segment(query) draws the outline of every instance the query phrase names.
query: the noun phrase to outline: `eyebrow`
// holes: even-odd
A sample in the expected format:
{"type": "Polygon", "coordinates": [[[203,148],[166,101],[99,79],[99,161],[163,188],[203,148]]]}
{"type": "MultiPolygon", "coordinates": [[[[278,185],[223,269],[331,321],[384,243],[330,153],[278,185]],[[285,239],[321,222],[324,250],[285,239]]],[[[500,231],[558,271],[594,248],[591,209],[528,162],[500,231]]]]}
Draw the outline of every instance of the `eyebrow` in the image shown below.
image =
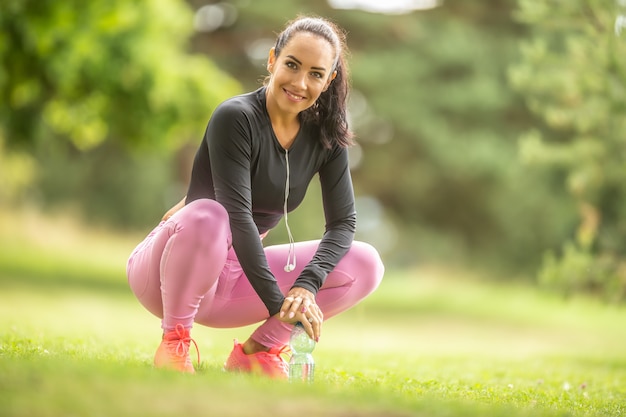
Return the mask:
{"type": "MultiPolygon", "coordinates": [[[[302,62],[292,55],[287,55],[287,57],[295,61],[298,65],[302,65],[302,62]]],[[[311,69],[323,71],[326,71],[326,69],[322,67],[311,67],[311,69]]]]}

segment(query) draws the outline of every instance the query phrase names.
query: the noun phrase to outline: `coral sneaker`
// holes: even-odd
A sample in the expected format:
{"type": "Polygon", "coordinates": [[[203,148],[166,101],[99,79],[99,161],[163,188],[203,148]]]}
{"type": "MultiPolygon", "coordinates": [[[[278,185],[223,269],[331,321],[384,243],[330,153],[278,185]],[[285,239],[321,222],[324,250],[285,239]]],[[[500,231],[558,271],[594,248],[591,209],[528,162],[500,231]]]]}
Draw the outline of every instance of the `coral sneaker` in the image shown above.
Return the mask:
{"type": "Polygon", "coordinates": [[[190,334],[189,330],[184,328],[183,324],[177,324],[174,330],[164,333],[161,343],[156,352],[154,359],[154,365],[158,368],[170,369],[188,373],[194,373],[195,371],[189,355],[190,342],[192,342],[195,346],[198,357],[198,365],[200,362],[200,357],[198,348],[196,342],[190,338],[190,334]]]}
{"type": "Polygon", "coordinates": [[[224,366],[225,371],[234,372],[252,373],[266,376],[276,379],[288,379],[288,363],[280,356],[285,352],[286,346],[281,349],[273,348],[266,352],[259,352],[248,355],[243,351],[243,345],[239,343],[235,339],[233,348],[224,366]]]}

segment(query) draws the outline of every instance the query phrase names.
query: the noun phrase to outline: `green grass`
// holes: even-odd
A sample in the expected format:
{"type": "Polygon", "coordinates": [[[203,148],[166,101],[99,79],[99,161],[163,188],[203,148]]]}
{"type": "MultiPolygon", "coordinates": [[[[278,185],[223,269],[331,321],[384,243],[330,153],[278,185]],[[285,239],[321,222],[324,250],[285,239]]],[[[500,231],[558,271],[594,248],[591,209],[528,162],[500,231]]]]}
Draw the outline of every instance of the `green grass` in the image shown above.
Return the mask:
{"type": "Polygon", "coordinates": [[[159,321],[147,313],[131,295],[124,278],[125,259],[137,238],[82,231],[71,224],[47,223],[21,217],[18,223],[0,215],[0,416],[247,416],[448,416],[626,416],[626,310],[582,298],[566,301],[520,285],[494,285],[438,268],[389,272],[379,290],[362,304],[325,324],[321,340],[314,353],[317,365],[315,384],[306,386],[225,373],[220,369],[234,338],[246,338],[252,328],[230,329],[195,328],[193,334],[201,350],[201,363],[194,377],[153,369],[150,363],[160,337],[159,321]]]}

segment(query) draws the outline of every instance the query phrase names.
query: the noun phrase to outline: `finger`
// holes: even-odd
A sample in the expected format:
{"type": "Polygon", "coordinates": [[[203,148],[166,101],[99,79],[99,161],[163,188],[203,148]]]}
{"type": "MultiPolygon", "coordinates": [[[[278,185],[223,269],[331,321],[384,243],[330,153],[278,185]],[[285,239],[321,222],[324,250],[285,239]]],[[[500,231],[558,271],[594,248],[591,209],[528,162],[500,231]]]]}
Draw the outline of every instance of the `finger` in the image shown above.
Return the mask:
{"type": "Polygon", "coordinates": [[[315,342],[319,342],[321,335],[322,322],[320,321],[316,321],[312,323],[314,338],[315,342]]]}
{"type": "Polygon", "coordinates": [[[307,328],[306,327],[306,324],[311,324],[311,332],[310,337],[317,342],[318,342],[321,335],[321,329],[323,322],[323,316],[320,309],[315,305],[313,305],[304,316],[307,322],[309,322],[305,324],[303,321],[303,327],[307,328]]]}
{"type": "Polygon", "coordinates": [[[314,317],[316,321],[323,321],[323,314],[320,308],[316,304],[312,304],[308,306],[307,311],[307,316],[310,317],[314,317]]]}
{"type": "MultiPolygon", "coordinates": [[[[301,322],[304,329],[308,335],[308,336],[314,340],[317,336],[314,330],[313,324],[306,315],[302,313],[298,313],[298,320],[301,322]]],[[[314,321],[313,317],[310,319],[314,321]]]]}
{"type": "Polygon", "coordinates": [[[324,322],[324,316],[321,310],[318,310],[317,315],[317,317],[316,315],[318,321],[320,322],[324,322]]]}
{"type": "Polygon", "coordinates": [[[279,317],[282,318],[287,314],[291,307],[295,297],[287,296],[284,300],[280,310],[279,317]]]}
{"type": "Polygon", "coordinates": [[[315,305],[311,307],[310,312],[312,319],[313,319],[312,324],[314,331],[315,339],[317,343],[321,335],[321,330],[323,322],[323,314],[319,306],[315,305]]]}
{"type": "Polygon", "coordinates": [[[306,300],[304,300],[301,305],[300,312],[305,313],[308,311],[312,311],[311,310],[312,303],[310,301],[306,300]]]}
{"type": "Polygon", "coordinates": [[[299,312],[300,309],[302,305],[303,299],[300,297],[295,297],[288,310],[288,317],[291,318],[295,317],[296,313],[299,312]]]}
{"type": "Polygon", "coordinates": [[[314,341],[319,342],[321,335],[322,328],[323,322],[321,319],[317,318],[312,323],[313,330],[314,336],[314,341]]]}
{"type": "Polygon", "coordinates": [[[312,339],[316,341],[316,342],[319,341],[321,327],[321,323],[320,322],[317,318],[313,316],[309,316],[307,319],[308,324],[311,328],[309,335],[312,339]]]}

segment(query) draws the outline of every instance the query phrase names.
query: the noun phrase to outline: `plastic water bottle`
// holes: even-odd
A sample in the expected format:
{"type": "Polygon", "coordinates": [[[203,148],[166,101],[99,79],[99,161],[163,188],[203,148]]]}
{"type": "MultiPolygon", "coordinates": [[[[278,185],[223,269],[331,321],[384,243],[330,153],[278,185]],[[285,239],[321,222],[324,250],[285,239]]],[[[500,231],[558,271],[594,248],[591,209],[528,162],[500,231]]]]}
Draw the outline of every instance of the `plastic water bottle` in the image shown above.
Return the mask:
{"type": "Polygon", "coordinates": [[[305,382],[309,383],[313,382],[315,365],[312,353],[316,345],[315,341],[308,336],[301,322],[297,322],[294,326],[291,334],[289,343],[292,353],[289,363],[289,382],[305,382]]]}

